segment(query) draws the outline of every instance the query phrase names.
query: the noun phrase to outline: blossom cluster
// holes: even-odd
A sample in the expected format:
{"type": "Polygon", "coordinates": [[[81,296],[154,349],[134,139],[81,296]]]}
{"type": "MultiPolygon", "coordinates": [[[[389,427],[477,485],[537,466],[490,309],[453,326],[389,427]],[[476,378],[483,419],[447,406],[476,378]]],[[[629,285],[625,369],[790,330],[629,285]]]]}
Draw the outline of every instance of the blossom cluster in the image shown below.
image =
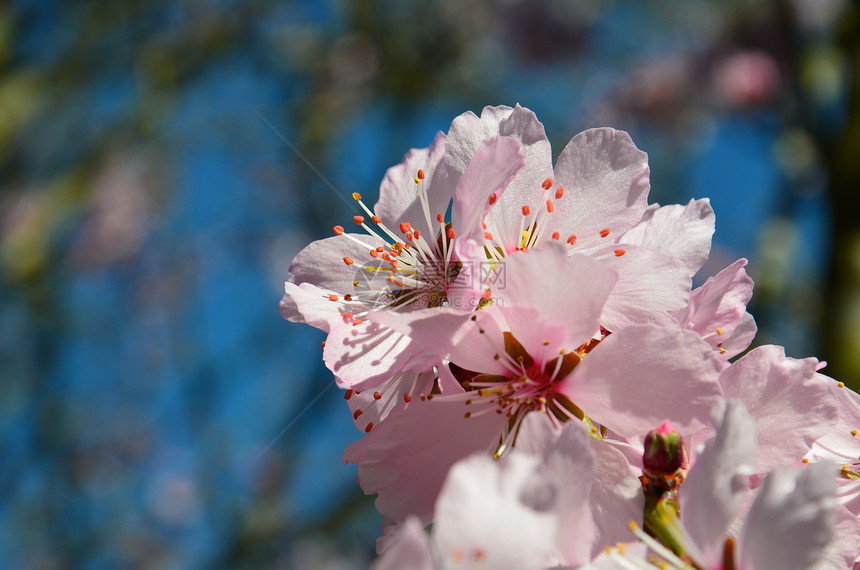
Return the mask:
{"type": "Polygon", "coordinates": [[[748,350],[757,329],[746,307],[754,289],[742,258],[694,288],[693,279],[709,257],[715,216],[706,198],[675,206],[648,205],[649,169],[647,158],[625,132],[603,127],[576,134],[555,161],[542,124],[530,109],[486,107],[481,114],[463,113],[428,148],[413,150],[387,172],[372,209],[358,193],[354,232],[335,225],[333,237],[311,243],[294,259],[279,310],[286,319],[316,326],[327,333],[322,356],[343,392],[361,437],[344,451],[344,461],[356,464],[362,490],[377,495],[376,506],[384,519],[375,568],[679,568],[756,570],[853,567],[860,554],[860,439],[860,395],[819,372],[825,364],[814,358],[793,359],[776,345],[748,350]]]}

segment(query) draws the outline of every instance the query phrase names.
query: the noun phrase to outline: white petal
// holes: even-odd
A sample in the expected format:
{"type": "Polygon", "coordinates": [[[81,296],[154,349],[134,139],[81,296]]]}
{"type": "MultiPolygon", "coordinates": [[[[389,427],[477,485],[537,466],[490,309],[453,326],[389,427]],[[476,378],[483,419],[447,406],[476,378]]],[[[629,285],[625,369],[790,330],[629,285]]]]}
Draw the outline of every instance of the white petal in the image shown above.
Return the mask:
{"type": "Polygon", "coordinates": [[[755,424],[740,401],[729,401],[723,406],[716,406],[712,420],[715,431],[696,460],[680,490],[681,520],[694,544],[700,548],[704,564],[712,565],[721,559],[727,528],[749,492],[749,476],[754,473],[755,459],[755,424]]]}
{"type": "Polygon", "coordinates": [[[831,463],[810,464],[805,469],[789,468],[773,471],[764,481],[746,519],[739,541],[739,562],[741,567],[759,570],[800,570],[808,568],[820,558],[833,537],[836,518],[835,484],[838,471],[831,463]]]}

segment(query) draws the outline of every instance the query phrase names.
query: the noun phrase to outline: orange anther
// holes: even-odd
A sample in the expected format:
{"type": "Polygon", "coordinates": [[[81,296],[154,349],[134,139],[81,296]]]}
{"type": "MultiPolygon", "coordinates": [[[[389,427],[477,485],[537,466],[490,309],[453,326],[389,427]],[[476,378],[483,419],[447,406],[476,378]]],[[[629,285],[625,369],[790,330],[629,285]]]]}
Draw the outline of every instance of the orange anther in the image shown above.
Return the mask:
{"type": "Polygon", "coordinates": [[[365,429],[366,434],[367,433],[368,433],[372,430],[373,426],[373,422],[369,422],[365,429]]]}
{"type": "Polygon", "coordinates": [[[375,224],[379,224],[381,223],[381,219],[378,216],[374,215],[371,219],[375,224]]]}
{"type": "Polygon", "coordinates": [[[412,402],[411,401],[412,398],[410,393],[407,392],[405,393],[403,398],[406,403],[412,402]]]}
{"type": "Polygon", "coordinates": [[[373,249],[369,252],[371,256],[375,258],[378,257],[379,254],[378,253],[375,249],[373,249]]]}
{"type": "Polygon", "coordinates": [[[329,296],[329,300],[334,302],[338,301],[338,296],[334,294],[332,294],[329,296]]]}
{"type": "Polygon", "coordinates": [[[323,340],[321,343],[321,348],[324,349],[326,344],[325,340],[324,342],[323,340]]]}
{"type": "Polygon", "coordinates": [[[603,228],[599,233],[602,238],[603,238],[607,237],[610,233],[610,229],[608,228],[603,228]]]}
{"type": "Polygon", "coordinates": [[[348,257],[344,257],[343,260],[346,265],[351,265],[355,262],[351,258],[347,256],[348,257]]]}
{"type": "Polygon", "coordinates": [[[522,213],[525,217],[526,216],[530,215],[530,208],[528,205],[524,205],[523,207],[522,205],[522,213]]]}
{"type": "Polygon", "coordinates": [[[557,190],[556,189],[555,198],[557,199],[561,199],[563,195],[564,191],[563,187],[559,186],[557,190]]]}
{"type": "Polygon", "coordinates": [[[357,215],[353,217],[355,223],[359,225],[363,224],[364,220],[364,217],[362,216],[357,215]]]}
{"type": "Polygon", "coordinates": [[[352,397],[353,393],[353,389],[349,389],[345,392],[344,397],[345,398],[343,399],[348,400],[352,397]]]}
{"type": "Polygon", "coordinates": [[[485,239],[489,240],[493,240],[493,235],[489,232],[484,232],[484,235],[485,239]]]}
{"type": "Polygon", "coordinates": [[[351,294],[347,294],[344,296],[344,300],[347,301],[352,301],[352,297],[351,294]]]}
{"type": "Polygon", "coordinates": [[[380,400],[382,396],[381,395],[378,391],[375,391],[373,394],[373,398],[376,400],[380,400]]]}
{"type": "Polygon", "coordinates": [[[548,199],[546,202],[548,212],[551,213],[554,211],[554,205],[551,200],[548,199]]]}
{"type": "Polygon", "coordinates": [[[547,178],[542,184],[542,188],[547,189],[551,188],[553,181],[551,178],[547,178]]]}
{"type": "Polygon", "coordinates": [[[391,259],[391,258],[389,254],[390,253],[384,252],[382,255],[383,260],[388,261],[392,260],[391,259]]]}
{"type": "Polygon", "coordinates": [[[411,232],[410,232],[406,234],[406,236],[408,241],[413,241],[414,237],[414,234],[411,232]]]}
{"type": "Polygon", "coordinates": [[[405,234],[409,233],[411,231],[411,227],[409,223],[407,222],[401,222],[399,228],[400,226],[400,231],[405,234]]]}
{"type": "Polygon", "coordinates": [[[341,235],[344,233],[344,229],[342,226],[338,225],[337,225],[335,226],[334,226],[333,230],[336,235],[341,235]]]}
{"type": "Polygon", "coordinates": [[[420,230],[416,229],[413,231],[414,239],[416,239],[416,240],[420,238],[420,230]]]}
{"type": "Polygon", "coordinates": [[[438,213],[436,217],[437,221],[441,223],[444,223],[444,214],[442,213],[438,213]]]}
{"type": "Polygon", "coordinates": [[[348,320],[354,318],[354,315],[351,313],[345,313],[341,316],[345,319],[348,320]]]}
{"type": "Polygon", "coordinates": [[[422,180],[425,178],[425,171],[424,173],[423,169],[419,169],[417,175],[418,178],[422,180]]]}
{"type": "Polygon", "coordinates": [[[363,411],[361,409],[357,409],[353,414],[353,416],[354,420],[355,420],[362,415],[363,411]]]}
{"type": "Polygon", "coordinates": [[[551,236],[553,240],[559,240],[560,238],[560,233],[556,231],[551,236]]]}
{"type": "Polygon", "coordinates": [[[452,228],[448,228],[446,233],[449,240],[453,240],[455,237],[455,230],[452,228]]]}
{"type": "Polygon", "coordinates": [[[616,249],[614,251],[615,256],[619,257],[625,254],[627,252],[623,249],[620,248],[616,249]]]}
{"type": "Polygon", "coordinates": [[[351,194],[354,200],[361,200],[361,196],[359,193],[355,192],[351,194]]]}
{"type": "Polygon", "coordinates": [[[575,234],[571,234],[567,240],[567,242],[568,244],[573,245],[575,244],[577,240],[577,236],[575,234]]]}
{"type": "Polygon", "coordinates": [[[377,251],[381,253],[384,251],[384,247],[382,246],[377,246],[376,251],[377,251]]]}
{"type": "Polygon", "coordinates": [[[355,320],[354,322],[353,320],[352,326],[357,326],[363,323],[363,321],[361,320],[355,320]]]}
{"type": "Polygon", "coordinates": [[[491,205],[495,204],[498,198],[497,194],[496,193],[492,193],[489,198],[489,204],[491,205]]]}

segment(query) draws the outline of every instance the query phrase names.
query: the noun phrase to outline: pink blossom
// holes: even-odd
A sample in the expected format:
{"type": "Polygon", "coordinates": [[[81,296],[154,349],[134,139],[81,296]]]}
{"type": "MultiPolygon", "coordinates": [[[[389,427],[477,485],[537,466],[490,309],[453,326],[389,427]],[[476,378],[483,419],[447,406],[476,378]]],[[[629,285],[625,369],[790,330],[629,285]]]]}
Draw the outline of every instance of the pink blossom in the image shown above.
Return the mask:
{"type": "Polygon", "coordinates": [[[468,316],[443,309],[375,315],[392,328],[403,331],[422,345],[438,350],[451,364],[439,364],[439,394],[428,396],[387,417],[373,432],[347,449],[343,458],[359,465],[359,479],[366,493],[379,493],[377,508],[384,515],[398,521],[410,514],[428,516],[446,470],[459,459],[477,451],[499,455],[515,443],[520,422],[531,412],[542,413],[556,423],[585,420],[605,427],[621,437],[632,437],[667,419],[688,430],[701,430],[711,406],[722,397],[716,380],[723,365],[707,344],[691,331],[647,325],[629,326],[609,335],[595,337],[602,309],[616,278],[614,272],[586,254],[569,255],[560,245],[548,244],[542,248],[507,258],[507,283],[489,307],[468,316]]]}
{"type": "Polygon", "coordinates": [[[691,278],[707,257],[713,226],[713,212],[706,200],[693,202],[686,207],[647,208],[647,197],[649,189],[647,156],[634,145],[627,133],[609,128],[590,129],[575,136],[562,151],[553,169],[551,149],[542,125],[530,110],[517,106],[512,109],[508,107],[485,107],[480,117],[468,112],[455,119],[449,132],[444,162],[455,172],[465,172],[470,157],[486,137],[501,135],[518,139],[526,159],[525,166],[513,179],[486,222],[486,232],[481,244],[492,260],[499,261],[512,254],[554,241],[563,245],[569,254],[581,252],[603,259],[619,276],[605,308],[601,324],[611,332],[629,324],[673,324],[674,320],[670,313],[682,310],[689,302],[691,278]]]}
{"type": "Polygon", "coordinates": [[[441,162],[446,140],[440,132],[431,148],[411,151],[400,166],[390,168],[381,187],[380,199],[373,211],[366,207],[357,193],[354,197],[367,216],[356,215],[354,220],[368,235],[347,233],[340,225],[334,229],[337,236],[309,244],[294,260],[280,308],[286,319],[308,323],[329,332],[323,357],[342,387],[359,389],[374,388],[404,370],[427,370],[432,364],[409,338],[367,320],[371,312],[388,309],[401,311],[443,306],[473,310],[484,291],[472,278],[473,260],[462,257],[468,248],[457,249],[458,242],[482,231],[480,224],[490,206],[490,196],[500,196],[511,179],[523,166],[518,142],[508,137],[495,137],[482,142],[465,171],[454,176],[441,162]],[[443,215],[456,191],[450,225],[443,215]]]}

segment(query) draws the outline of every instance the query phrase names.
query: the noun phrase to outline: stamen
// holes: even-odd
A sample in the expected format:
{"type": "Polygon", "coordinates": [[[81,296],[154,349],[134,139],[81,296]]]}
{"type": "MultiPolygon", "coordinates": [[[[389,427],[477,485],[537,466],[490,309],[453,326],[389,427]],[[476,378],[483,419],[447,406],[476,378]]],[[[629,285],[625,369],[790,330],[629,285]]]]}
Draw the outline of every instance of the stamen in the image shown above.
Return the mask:
{"type": "Polygon", "coordinates": [[[603,238],[607,237],[610,233],[610,229],[608,228],[603,228],[599,233],[602,238],[603,238]]]}
{"type": "Polygon", "coordinates": [[[542,188],[547,190],[551,188],[553,184],[553,180],[551,178],[547,178],[542,184],[542,188]]]}
{"type": "Polygon", "coordinates": [[[555,198],[557,199],[561,199],[564,193],[564,191],[563,187],[559,186],[557,190],[556,189],[555,198]]]}

